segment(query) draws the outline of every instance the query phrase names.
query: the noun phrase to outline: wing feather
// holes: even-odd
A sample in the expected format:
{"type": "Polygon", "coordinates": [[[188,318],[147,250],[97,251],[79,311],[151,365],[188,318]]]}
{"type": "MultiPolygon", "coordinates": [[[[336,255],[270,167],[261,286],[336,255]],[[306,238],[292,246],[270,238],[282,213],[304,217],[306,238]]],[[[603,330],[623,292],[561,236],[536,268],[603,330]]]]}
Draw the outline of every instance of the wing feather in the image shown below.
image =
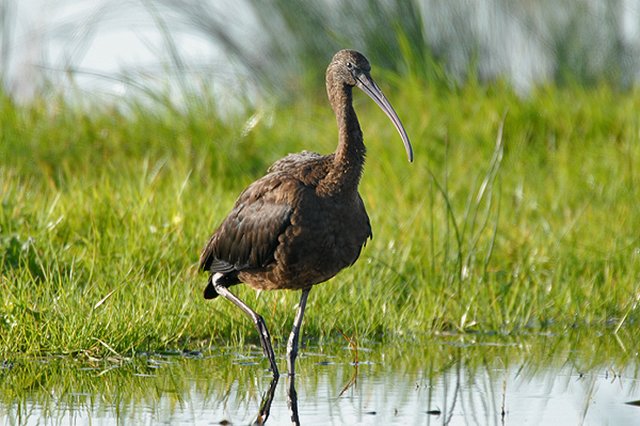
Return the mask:
{"type": "Polygon", "coordinates": [[[229,273],[233,271],[265,267],[274,260],[274,253],[279,243],[279,237],[290,224],[290,219],[293,209],[289,202],[282,195],[282,176],[267,175],[250,186],[241,194],[233,209],[210,239],[200,257],[200,269],[214,272],[229,273]]]}

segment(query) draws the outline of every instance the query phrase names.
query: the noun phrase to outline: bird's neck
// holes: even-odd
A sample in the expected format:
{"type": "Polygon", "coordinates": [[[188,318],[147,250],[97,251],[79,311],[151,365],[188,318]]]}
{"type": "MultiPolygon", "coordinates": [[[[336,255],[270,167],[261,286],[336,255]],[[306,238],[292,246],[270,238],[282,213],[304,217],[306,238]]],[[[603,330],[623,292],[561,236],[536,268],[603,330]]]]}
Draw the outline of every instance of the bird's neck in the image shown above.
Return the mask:
{"type": "Polygon", "coordinates": [[[365,158],[366,150],[361,129],[352,103],[352,87],[344,85],[337,90],[330,91],[330,100],[336,116],[339,133],[339,140],[330,171],[317,188],[322,192],[333,195],[357,192],[359,182],[362,174],[365,158]]]}

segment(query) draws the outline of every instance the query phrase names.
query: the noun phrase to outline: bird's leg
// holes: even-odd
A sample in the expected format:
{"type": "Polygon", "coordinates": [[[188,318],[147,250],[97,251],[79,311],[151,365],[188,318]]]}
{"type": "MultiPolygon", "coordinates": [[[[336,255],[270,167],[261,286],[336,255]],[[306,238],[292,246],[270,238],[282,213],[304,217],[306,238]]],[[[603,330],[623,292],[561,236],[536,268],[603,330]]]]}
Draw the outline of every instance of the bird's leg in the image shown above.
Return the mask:
{"type": "Polygon", "coordinates": [[[252,319],[258,331],[264,354],[269,360],[271,368],[274,378],[278,378],[279,374],[275,358],[274,352],[272,348],[270,335],[263,318],[232,293],[225,287],[214,281],[213,285],[218,294],[229,300],[237,306],[252,319]]]}
{"type": "Polygon", "coordinates": [[[288,340],[287,349],[287,355],[289,375],[294,377],[295,373],[295,361],[298,352],[299,334],[300,329],[304,314],[306,304],[310,289],[310,288],[302,290],[301,296],[297,313],[294,320],[293,327],[288,340]]]}

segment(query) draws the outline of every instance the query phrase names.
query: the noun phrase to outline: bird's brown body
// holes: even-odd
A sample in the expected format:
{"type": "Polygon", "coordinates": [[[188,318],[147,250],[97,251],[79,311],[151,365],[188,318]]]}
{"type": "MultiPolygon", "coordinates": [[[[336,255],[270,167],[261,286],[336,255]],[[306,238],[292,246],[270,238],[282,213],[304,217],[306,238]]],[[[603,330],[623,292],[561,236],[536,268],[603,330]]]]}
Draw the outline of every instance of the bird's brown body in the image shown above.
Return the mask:
{"type": "Polygon", "coordinates": [[[252,318],[258,329],[264,351],[269,358],[274,375],[278,374],[269,334],[263,319],[228,290],[229,286],[243,282],[262,290],[285,289],[302,289],[301,300],[288,347],[290,374],[293,374],[293,366],[297,350],[298,333],[304,312],[308,292],[313,285],[326,281],[357,260],[365,243],[372,235],[369,219],[358,190],[366,153],[361,130],[352,103],[352,88],[356,86],[364,91],[379,105],[392,121],[400,133],[411,162],[412,158],[411,145],[396,113],[369,75],[370,65],[364,56],[352,50],[342,50],[335,55],[327,70],[326,77],[327,95],[336,116],[339,131],[338,146],[335,153],[328,155],[305,152],[290,155],[273,164],[266,175],[249,186],[239,197],[230,213],[211,237],[200,257],[200,268],[211,273],[204,295],[207,299],[221,295],[233,302],[252,318]]]}
{"type": "Polygon", "coordinates": [[[223,259],[234,266],[239,281],[261,290],[286,289],[304,289],[325,281],[356,261],[366,240],[371,236],[371,227],[363,202],[357,191],[343,191],[336,193],[322,192],[322,183],[330,173],[335,155],[322,156],[312,153],[290,154],[273,165],[267,175],[250,185],[240,196],[231,212],[210,240],[201,257],[202,268],[209,269],[214,261],[223,259]]]}

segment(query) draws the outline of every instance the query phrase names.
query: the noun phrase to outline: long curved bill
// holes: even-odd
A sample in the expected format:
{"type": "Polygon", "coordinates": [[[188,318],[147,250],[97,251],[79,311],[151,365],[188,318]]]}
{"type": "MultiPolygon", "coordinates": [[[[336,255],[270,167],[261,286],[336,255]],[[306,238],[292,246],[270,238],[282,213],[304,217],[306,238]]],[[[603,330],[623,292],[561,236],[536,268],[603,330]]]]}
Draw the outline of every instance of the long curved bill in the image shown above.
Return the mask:
{"type": "Polygon", "coordinates": [[[367,73],[361,73],[355,76],[357,86],[376,102],[376,103],[385,113],[390,119],[400,134],[408,157],[409,162],[413,162],[413,150],[407,134],[400,120],[395,111],[381,90],[367,73]]]}

